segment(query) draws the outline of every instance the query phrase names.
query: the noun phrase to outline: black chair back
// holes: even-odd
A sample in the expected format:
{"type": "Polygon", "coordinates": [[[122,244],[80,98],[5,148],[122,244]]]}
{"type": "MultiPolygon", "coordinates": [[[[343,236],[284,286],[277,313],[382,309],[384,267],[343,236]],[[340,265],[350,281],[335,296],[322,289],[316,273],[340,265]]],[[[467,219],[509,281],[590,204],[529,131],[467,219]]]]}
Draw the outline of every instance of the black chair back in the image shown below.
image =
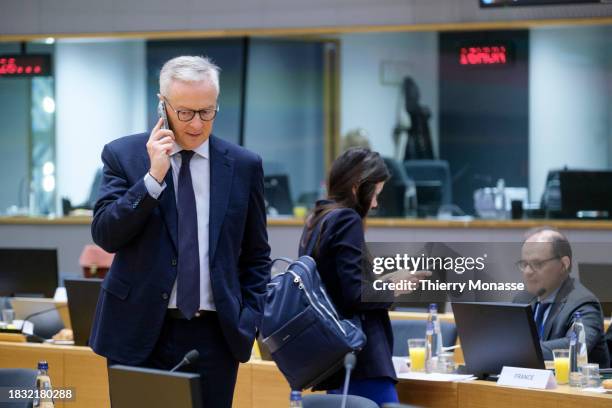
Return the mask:
{"type": "MultiPolygon", "coordinates": [[[[341,407],[342,399],[342,395],[336,394],[313,394],[311,395],[307,395],[303,397],[303,408],[337,408],[341,407]]],[[[346,408],[378,408],[378,405],[372,400],[359,396],[349,395],[347,401],[346,408]]]]}
{"type": "MultiPolygon", "coordinates": [[[[31,369],[5,368],[0,370],[0,387],[7,389],[30,389],[35,388],[36,382],[37,370],[31,369]]],[[[16,401],[18,402],[4,403],[0,403],[0,406],[8,408],[28,408],[32,407],[32,401],[16,401]]]]}

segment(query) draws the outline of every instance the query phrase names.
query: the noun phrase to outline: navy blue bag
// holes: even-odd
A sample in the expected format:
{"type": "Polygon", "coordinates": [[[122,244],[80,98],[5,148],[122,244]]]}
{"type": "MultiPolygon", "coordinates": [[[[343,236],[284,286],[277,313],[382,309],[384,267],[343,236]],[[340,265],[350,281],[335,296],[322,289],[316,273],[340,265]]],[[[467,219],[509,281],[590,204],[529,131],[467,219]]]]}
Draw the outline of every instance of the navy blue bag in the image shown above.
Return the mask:
{"type": "Polygon", "coordinates": [[[328,297],[311,254],[320,234],[322,221],[313,230],[305,254],[295,261],[285,258],[274,259],[273,263],[281,260],[288,263],[287,268],[281,273],[272,278],[267,288],[261,332],[264,344],[269,350],[274,360],[293,390],[301,390],[313,387],[340,369],[346,353],[359,351],[365,346],[366,337],[361,328],[359,317],[352,320],[340,318],[335,307],[328,297]]]}

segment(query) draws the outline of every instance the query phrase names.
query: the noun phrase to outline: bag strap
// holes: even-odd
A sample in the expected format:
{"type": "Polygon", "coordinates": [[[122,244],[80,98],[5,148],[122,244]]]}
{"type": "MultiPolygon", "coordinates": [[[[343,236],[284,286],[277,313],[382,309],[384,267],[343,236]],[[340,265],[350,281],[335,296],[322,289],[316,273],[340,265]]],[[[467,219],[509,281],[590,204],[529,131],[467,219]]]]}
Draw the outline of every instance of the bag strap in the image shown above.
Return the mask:
{"type": "Polygon", "coordinates": [[[272,260],[272,262],[270,264],[270,268],[272,268],[275,263],[280,262],[284,262],[288,264],[292,264],[294,262],[292,259],[285,257],[279,257],[272,260]]]}
{"type": "Polygon", "coordinates": [[[317,242],[322,231],[323,225],[326,220],[330,217],[332,213],[336,212],[340,208],[335,208],[326,214],[317,224],[314,228],[310,237],[308,243],[306,247],[305,255],[312,256],[314,248],[317,242]]]}

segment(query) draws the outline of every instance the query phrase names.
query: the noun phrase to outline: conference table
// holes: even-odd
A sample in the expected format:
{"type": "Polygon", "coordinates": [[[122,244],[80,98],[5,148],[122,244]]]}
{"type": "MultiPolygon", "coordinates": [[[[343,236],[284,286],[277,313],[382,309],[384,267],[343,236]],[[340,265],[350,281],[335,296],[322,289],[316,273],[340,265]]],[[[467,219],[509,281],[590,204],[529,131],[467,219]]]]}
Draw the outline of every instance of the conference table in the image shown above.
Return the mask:
{"type": "MultiPolygon", "coordinates": [[[[578,407],[607,408],[612,407],[612,395],[590,393],[563,385],[553,390],[535,390],[497,386],[494,382],[480,381],[456,382],[438,382],[422,380],[400,380],[397,388],[402,402],[428,407],[463,408],[517,408],[574,408],[578,407]]],[[[76,397],[74,401],[57,403],[56,408],[105,408],[110,406],[106,363],[105,359],[95,354],[89,347],[36,344],[4,340],[17,340],[13,338],[0,336],[0,368],[35,368],[39,360],[47,360],[49,364],[49,371],[54,388],[73,388],[76,397]]],[[[249,362],[240,365],[234,398],[234,408],[285,408],[288,404],[290,389],[274,362],[253,359],[249,362]]]]}

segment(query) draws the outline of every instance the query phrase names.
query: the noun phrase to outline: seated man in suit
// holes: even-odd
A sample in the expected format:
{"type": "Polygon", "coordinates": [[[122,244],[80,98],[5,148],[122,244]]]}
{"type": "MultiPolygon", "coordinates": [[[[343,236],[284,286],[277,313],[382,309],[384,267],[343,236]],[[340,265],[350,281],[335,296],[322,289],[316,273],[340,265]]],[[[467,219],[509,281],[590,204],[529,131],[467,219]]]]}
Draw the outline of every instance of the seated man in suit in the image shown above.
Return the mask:
{"type": "Polygon", "coordinates": [[[575,279],[570,277],[572,261],[572,250],[567,238],[559,231],[550,227],[543,227],[528,232],[521,253],[521,259],[517,264],[523,275],[526,290],[515,298],[516,303],[533,303],[534,314],[545,360],[552,360],[552,349],[569,349],[568,334],[574,320],[574,313],[580,311],[585,328],[589,362],[597,363],[603,368],[609,367],[610,360],[603,330],[603,318],[601,306],[597,298],[587,289],[575,279]]]}

